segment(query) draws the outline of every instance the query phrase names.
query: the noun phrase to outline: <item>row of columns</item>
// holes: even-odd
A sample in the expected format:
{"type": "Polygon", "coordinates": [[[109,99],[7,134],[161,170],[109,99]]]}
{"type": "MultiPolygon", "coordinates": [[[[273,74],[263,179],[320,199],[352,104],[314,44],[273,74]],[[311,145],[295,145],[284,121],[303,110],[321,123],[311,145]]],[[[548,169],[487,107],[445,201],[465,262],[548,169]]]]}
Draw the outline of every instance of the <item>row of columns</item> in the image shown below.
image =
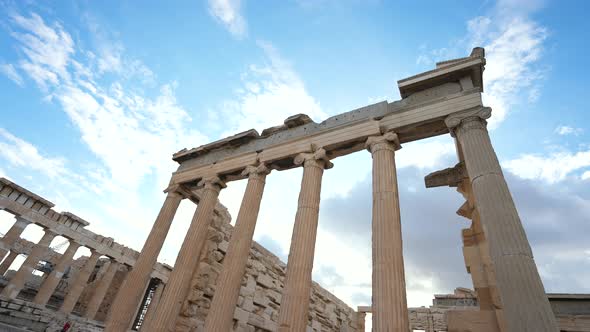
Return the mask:
{"type": "MultiPolygon", "coordinates": [[[[374,315],[374,326],[406,326],[405,331],[408,327],[399,208],[394,153],[399,147],[399,141],[393,132],[367,139],[367,147],[374,158],[374,191],[373,232],[381,235],[374,239],[374,279],[383,289],[374,296],[383,300],[375,306],[380,311],[374,315]],[[406,318],[390,323],[392,315],[399,315],[406,318]]],[[[279,331],[302,331],[307,327],[313,262],[318,222],[322,175],[324,170],[332,167],[324,149],[312,146],[310,152],[297,155],[294,160],[295,164],[303,166],[303,174],[279,315],[279,331]]],[[[231,329],[233,316],[251,245],[264,188],[266,175],[270,172],[268,166],[260,163],[245,167],[242,175],[247,176],[248,181],[236,223],[224,261],[223,267],[205,324],[205,330],[226,331],[231,329]]],[[[199,185],[202,189],[201,198],[162,297],[154,311],[154,319],[144,320],[144,326],[153,331],[172,331],[196,269],[206,237],[220,190],[226,185],[219,177],[204,178],[199,185]]],[[[176,192],[170,191],[134,268],[130,273],[115,301],[112,314],[106,324],[105,331],[117,331],[129,329],[134,313],[129,309],[136,307],[149,279],[148,273],[155,263],[181,199],[176,192]]]]}
{"type": "MultiPolygon", "coordinates": [[[[506,331],[556,331],[556,324],[543,288],[528,242],[487,132],[485,118],[489,116],[489,109],[484,108],[470,112],[452,115],[445,121],[457,143],[464,159],[479,220],[486,234],[492,268],[497,280],[497,295],[505,313],[506,331]]],[[[373,158],[373,215],[372,219],[373,293],[373,328],[378,331],[409,331],[409,324],[406,295],[401,224],[395,158],[395,151],[400,148],[399,138],[394,132],[386,132],[381,135],[367,138],[366,146],[373,158]]],[[[303,331],[307,326],[313,262],[318,220],[322,176],[324,169],[332,167],[324,149],[312,147],[311,152],[297,155],[294,162],[304,168],[279,315],[279,331],[303,331]]],[[[230,330],[234,311],[251,243],[268,168],[263,163],[246,167],[243,174],[248,176],[248,183],[217,288],[205,324],[206,330],[223,331],[230,330]]],[[[154,316],[145,325],[150,331],[172,331],[196,269],[220,190],[226,185],[218,176],[201,180],[202,196],[159,304],[153,306],[154,316]]],[[[125,283],[124,291],[120,292],[113,306],[113,313],[106,326],[106,331],[123,331],[128,329],[133,316],[132,308],[136,308],[165,239],[182,196],[170,191],[135,266],[125,283]]]]}
{"type": "MultiPolygon", "coordinates": [[[[15,299],[24,287],[26,282],[31,279],[33,272],[45,253],[50,250],[50,245],[57,234],[46,228],[43,237],[35,244],[23,263],[6,285],[0,295],[7,298],[15,299]]],[[[44,278],[33,300],[34,303],[42,306],[46,305],[56,289],[65,272],[74,262],[74,256],[81,245],[75,241],[70,239],[67,249],[61,256],[51,272],[44,278]]],[[[58,311],[67,314],[72,312],[87,284],[88,280],[102,254],[91,248],[91,255],[70,285],[69,289],[58,311]]],[[[106,262],[108,267],[95,289],[86,309],[83,314],[85,318],[94,319],[114,277],[121,264],[112,259],[106,262]]],[[[10,252],[0,265],[0,275],[4,275],[19,254],[11,249],[22,234],[24,230],[31,222],[17,216],[15,223],[0,241],[3,253],[10,252]]]]}

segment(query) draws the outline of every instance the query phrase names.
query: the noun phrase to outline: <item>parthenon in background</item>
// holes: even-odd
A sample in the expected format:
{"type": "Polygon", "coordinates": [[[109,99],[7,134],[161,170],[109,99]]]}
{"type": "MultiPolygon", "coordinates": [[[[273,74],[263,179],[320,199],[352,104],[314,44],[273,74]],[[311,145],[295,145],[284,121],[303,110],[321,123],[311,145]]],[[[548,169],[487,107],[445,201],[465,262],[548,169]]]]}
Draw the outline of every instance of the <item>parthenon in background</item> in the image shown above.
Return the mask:
{"type": "Polygon", "coordinates": [[[32,246],[24,263],[4,285],[0,297],[3,307],[31,308],[31,314],[59,302],[55,315],[62,321],[73,320],[90,331],[101,330],[117,332],[140,328],[145,331],[364,331],[364,314],[371,311],[373,331],[406,331],[413,329],[429,331],[558,331],[590,331],[588,315],[563,315],[555,313],[544,290],[527,238],[486,129],[491,109],[482,105],[484,50],[476,47],[468,57],[438,63],[435,69],[398,81],[401,100],[389,103],[385,101],[331,117],[317,124],[303,113],[289,117],[279,126],[268,128],[259,133],[253,129],[197,148],[181,150],[172,156],[180,166],[172,175],[163,205],[140,253],[83,229],[89,223],[71,213],[57,213],[50,202],[3,178],[0,190],[0,208],[16,215],[16,222],[0,241],[0,256],[8,255],[0,266],[3,275],[18,253],[15,247],[24,228],[32,222],[46,229],[43,238],[32,246]],[[396,151],[409,142],[444,134],[453,136],[457,150],[457,165],[426,175],[426,187],[447,186],[455,188],[466,199],[456,212],[471,223],[461,234],[466,268],[473,281],[473,292],[460,291],[458,296],[473,299],[472,305],[454,305],[440,311],[407,308],[400,213],[395,158],[396,151]],[[313,282],[312,274],[323,173],[333,167],[332,161],[338,157],[356,152],[372,154],[373,185],[372,238],[372,305],[355,311],[313,282]],[[289,256],[286,265],[252,240],[267,176],[301,166],[303,173],[289,256]],[[196,209],[173,268],[156,262],[179,204],[184,198],[196,203],[196,209]],[[56,235],[69,238],[69,246],[27,298],[27,285],[56,235]],[[246,180],[247,184],[235,226],[229,225],[229,214],[217,200],[227,181],[246,180]],[[75,264],[73,256],[81,245],[92,250],[64,291],[58,289],[67,268],[75,264]],[[88,319],[83,322],[72,315],[72,310],[88,319]],[[105,299],[108,290],[113,288],[112,297],[105,299]]]}

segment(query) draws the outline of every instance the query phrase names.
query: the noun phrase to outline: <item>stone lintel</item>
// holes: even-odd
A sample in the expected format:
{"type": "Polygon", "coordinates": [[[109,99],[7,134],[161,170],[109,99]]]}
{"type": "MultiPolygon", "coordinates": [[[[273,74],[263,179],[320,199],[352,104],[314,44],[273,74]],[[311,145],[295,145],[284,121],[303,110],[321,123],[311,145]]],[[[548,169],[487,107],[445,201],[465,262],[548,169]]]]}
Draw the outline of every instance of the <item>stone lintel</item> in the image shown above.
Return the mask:
{"type": "Polygon", "coordinates": [[[442,186],[457,187],[467,176],[465,168],[463,163],[459,163],[453,167],[433,172],[425,176],[425,182],[426,188],[438,187],[442,186]]]}
{"type": "Polygon", "coordinates": [[[22,187],[7,179],[3,177],[0,177],[0,188],[2,188],[2,190],[4,186],[10,187],[13,191],[21,192],[19,193],[24,194],[29,197],[35,200],[44,205],[49,209],[55,206],[55,204],[44,198],[22,187]]]}
{"type": "Polygon", "coordinates": [[[470,76],[473,82],[474,86],[479,88],[483,93],[483,81],[482,76],[485,63],[485,53],[483,48],[474,48],[470,56],[464,58],[445,61],[437,63],[437,68],[420,74],[403,79],[398,81],[398,87],[402,98],[406,98],[412,94],[418,92],[428,89],[445,82],[456,80],[464,76],[470,76]]]}
{"type": "Polygon", "coordinates": [[[78,224],[82,225],[82,227],[88,226],[90,224],[89,222],[74,214],[70,212],[62,212],[62,215],[66,217],[66,219],[64,219],[64,222],[68,220],[70,220],[77,223],[78,224]]]}
{"type": "Polygon", "coordinates": [[[357,312],[371,313],[372,311],[372,306],[358,306],[357,308],[357,312]]]}
{"type": "Polygon", "coordinates": [[[260,137],[259,133],[254,129],[248,130],[223,139],[212,142],[190,150],[184,149],[174,154],[172,159],[180,163],[188,159],[193,158],[206,153],[213,150],[224,148],[229,148],[242,145],[252,140],[260,137]]]}
{"type": "Polygon", "coordinates": [[[389,103],[385,101],[333,116],[319,123],[314,122],[305,115],[297,115],[286,119],[282,125],[265,130],[260,136],[253,130],[189,150],[183,150],[174,155],[173,159],[180,164],[169,185],[181,184],[198,181],[204,177],[216,175],[231,181],[238,179],[243,168],[258,160],[277,170],[286,170],[298,166],[293,163],[294,157],[305,151],[311,143],[323,147],[330,159],[362,150],[367,138],[388,131],[395,131],[398,135],[401,144],[448,133],[449,128],[445,121],[450,115],[482,108],[480,75],[473,77],[472,73],[483,68],[484,63],[483,52],[476,49],[471,56],[448,64],[440,68],[402,81],[399,86],[418,84],[419,89],[413,90],[400,100],[389,103]]]}

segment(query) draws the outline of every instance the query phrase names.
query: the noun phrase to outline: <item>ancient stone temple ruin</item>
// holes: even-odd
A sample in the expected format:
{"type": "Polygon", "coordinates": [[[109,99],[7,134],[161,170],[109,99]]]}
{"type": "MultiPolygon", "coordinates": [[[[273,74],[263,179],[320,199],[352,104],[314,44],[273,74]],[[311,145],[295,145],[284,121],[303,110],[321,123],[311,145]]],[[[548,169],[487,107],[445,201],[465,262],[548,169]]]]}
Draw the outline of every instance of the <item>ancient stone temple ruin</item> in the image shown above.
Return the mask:
{"type": "Polygon", "coordinates": [[[166,198],[140,253],[85,229],[89,222],[71,213],[54,211],[52,203],[8,180],[0,181],[0,208],[13,214],[17,220],[0,241],[1,270],[0,323],[16,326],[26,326],[35,331],[58,331],[69,320],[81,331],[283,331],[365,331],[365,314],[371,312],[373,331],[558,331],[590,331],[589,296],[580,295],[546,295],[527,239],[485,125],[492,111],[482,104],[484,50],[476,47],[468,57],[438,63],[435,69],[398,81],[401,100],[389,103],[385,101],[340,114],[317,124],[304,114],[291,116],[281,125],[261,131],[251,130],[202,146],[178,152],[172,156],[179,166],[165,191],[166,198]],[[438,296],[431,308],[407,308],[395,154],[405,143],[449,133],[456,142],[458,162],[454,167],[432,173],[425,178],[426,187],[447,186],[455,188],[466,200],[456,213],[468,219],[471,225],[461,233],[466,269],[472,278],[474,291],[462,288],[445,298],[438,296]],[[357,152],[371,154],[373,160],[372,263],[372,304],[354,310],[311,280],[323,174],[337,157],[357,152]],[[287,265],[252,239],[267,175],[302,166],[303,175],[287,265]],[[192,200],[197,207],[173,268],[156,261],[181,200],[192,200]],[[230,225],[230,215],[217,198],[228,181],[248,180],[234,228],[230,225]],[[32,222],[44,228],[44,237],[35,245],[19,238],[24,228],[32,222]],[[52,251],[49,246],[57,234],[70,240],[63,255],[52,251]],[[28,255],[18,271],[8,271],[16,255],[28,255]],[[91,256],[72,259],[80,246],[90,248],[91,256]]]}

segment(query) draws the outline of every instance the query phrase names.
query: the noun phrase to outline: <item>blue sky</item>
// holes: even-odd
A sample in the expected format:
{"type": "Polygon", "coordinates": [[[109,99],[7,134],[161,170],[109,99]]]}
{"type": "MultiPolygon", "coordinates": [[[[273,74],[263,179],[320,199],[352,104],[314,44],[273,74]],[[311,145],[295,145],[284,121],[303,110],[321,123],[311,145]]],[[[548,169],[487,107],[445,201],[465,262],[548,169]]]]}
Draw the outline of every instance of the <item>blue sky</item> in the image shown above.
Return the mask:
{"type": "MultiPolygon", "coordinates": [[[[316,121],[378,101],[400,99],[395,81],[433,68],[434,62],[468,55],[473,46],[486,47],[485,103],[494,109],[489,129],[530,240],[548,292],[590,292],[590,248],[584,236],[590,231],[590,128],[587,113],[587,59],[589,22],[584,17],[590,6],[589,2],[501,1],[410,2],[360,1],[258,1],[212,0],[163,3],[146,1],[64,1],[42,2],[0,1],[0,97],[3,103],[0,120],[0,174],[56,203],[57,210],[70,211],[92,222],[88,228],[139,250],[164,199],[162,192],[175,166],[170,155],[249,128],[261,129],[279,124],[291,114],[306,113],[316,121]]],[[[456,164],[452,140],[447,136],[404,145],[397,158],[401,195],[409,305],[428,305],[433,293],[451,292],[456,286],[470,286],[461,255],[459,230],[469,225],[453,213],[462,203],[458,194],[449,188],[424,189],[423,175],[456,164]]],[[[370,302],[370,155],[361,152],[337,160],[324,179],[314,278],[353,306],[370,302]]],[[[300,169],[270,174],[254,238],[283,258],[287,256],[301,174],[300,169]]],[[[172,264],[195,206],[183,202],[159,260],[172,264]]],[[[222,192],[221,200],[235,217],[245,185],[237,181],[222,192]]],[[[0,232],[10,227],[11,217],[3,214],[0,232]]],[[[24,236],[34,239],[41,236],[33,227],[24,236]]]]}

